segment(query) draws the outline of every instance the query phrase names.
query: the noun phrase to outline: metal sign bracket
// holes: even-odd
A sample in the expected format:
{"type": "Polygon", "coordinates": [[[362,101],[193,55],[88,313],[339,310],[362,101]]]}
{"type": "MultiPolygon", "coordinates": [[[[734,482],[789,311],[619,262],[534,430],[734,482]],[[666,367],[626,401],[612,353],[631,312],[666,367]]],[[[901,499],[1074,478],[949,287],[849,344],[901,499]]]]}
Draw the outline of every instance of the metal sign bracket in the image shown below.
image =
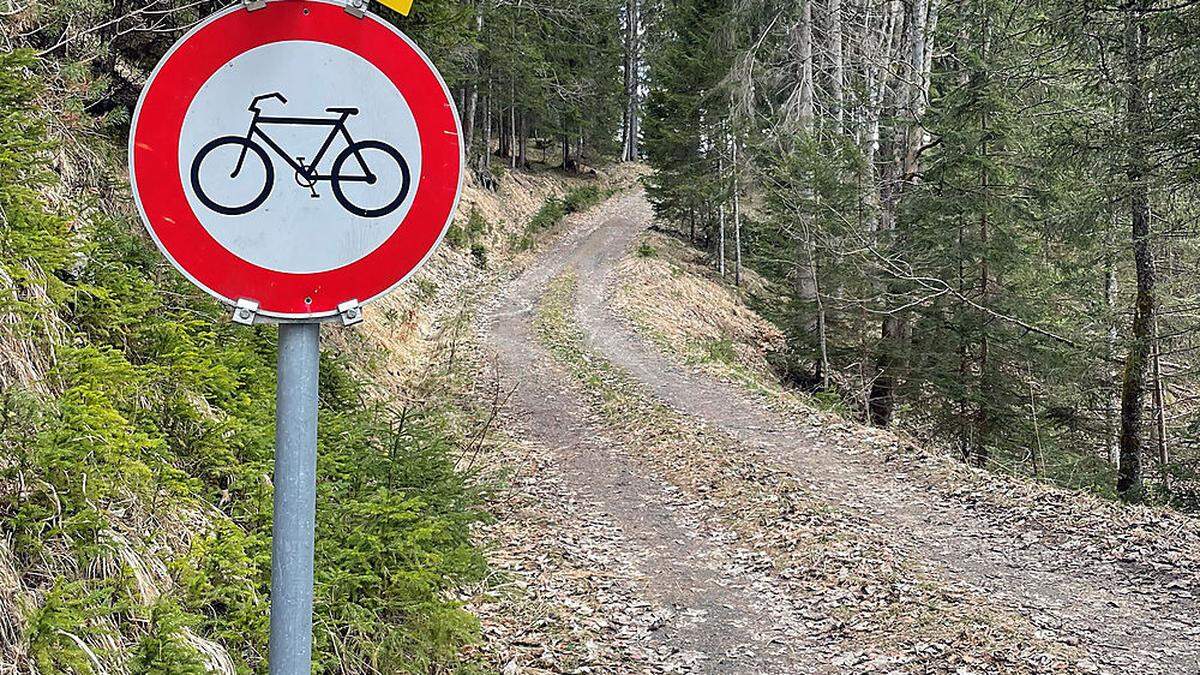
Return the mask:
{"type": "Polygon", "coordinates": [[[242,0],[241,5],[248,11],[253,11],[265,8],[268,0],[242,0]]]}
{"type": "Polygon", "coordinates": [[[234,323],[245,325],[268,324],[298,324],[321,323],[340,321],[343,326],[351,326],[362,322],[364,318],[362,306],[359,300],[354,299],[338,304],[336,315],[324,315],[319,317],[281,318],[260,314],[259,303],[252,300],[242,298],[237,300],[236,304],[233,309],[232,318],[234,323]]]}
{"type": "Polygon", "coordinates": [[[255,301],[242,298],[237,300],[233,315],[233,322],[246,325],[253,325],[258,314],[259,308],[259,303],[255,301]]]}
{"type": "Polygon", "coordinates": [[[363,315],[360,302],[356,299],[352,299],[338,305],[338,313],[341,318],[343,326],[349,326],[363,322],[363,315]]]}
{"type": "Polygon", "coordinates": [[[360,19],[364,17],[368,6],[368,0],[346,0],[345,11],[355,17],[360,19]]]}

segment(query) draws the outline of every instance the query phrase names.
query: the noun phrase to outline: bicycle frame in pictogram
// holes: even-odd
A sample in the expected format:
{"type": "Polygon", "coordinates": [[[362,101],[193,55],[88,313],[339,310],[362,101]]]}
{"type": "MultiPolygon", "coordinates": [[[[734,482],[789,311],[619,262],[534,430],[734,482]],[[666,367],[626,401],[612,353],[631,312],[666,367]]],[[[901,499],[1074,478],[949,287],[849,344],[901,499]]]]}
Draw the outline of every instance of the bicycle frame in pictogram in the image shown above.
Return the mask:
{"type": "Polygon", "coordinates": [[[260,207],[271,194],[275,180],[275,167],[266,149],[273,150],[294,172],[297,184],[310,190],[310,198],[319,198],[316,183],[328,181],[339,204],[349,212],[362,217],[372,218],[386,215],[398,208],[408,195],[411,182],[410,168],[401,153],[390,145],[378,140],[354,141],[345,123],[349,118],[360,113],[355,107],[330,107],[325,110],[337,117],[293,117],[263,114],[260,104],[268,99],[277,99],[284,105],[288,101],[279,91],[254,97],[248,109],[254,113],[249,130],[244,136],[223,136],[210,141],[201,148],[192,162],[190,173],[192,188],[198,199],[208,208],[220,214],[234,216],[246,214],[260,207]],[[252,157],[262,164],[263,185],[248,202],[234,204],[222,203],[213,198],[202,183],[203,164],[216,149],[235,145],[239,155],[228,179],[235,180],[243,173],[248,158],[252,157]],[[264,125],[328,126],[330,131],[310,162],[302,156],[293,157],[285,150],[263,129],[264,125]],[[400,178],[397,194],[392,196],[390,186],[380,185],[390,199],[381,206],[365,206],[354,203],[343,188],[345,184],[360,183],[373,186],[379,183],[379,176],[372,171],[366,155],[382,153],[375,161],[395,162],[400,178]],[[335,158],[327,174],[318,169],[338,137],[345,139],[346,146],[335,158]],[[349,163],[353,159],[358,171],[352,172],[349,163]]]}

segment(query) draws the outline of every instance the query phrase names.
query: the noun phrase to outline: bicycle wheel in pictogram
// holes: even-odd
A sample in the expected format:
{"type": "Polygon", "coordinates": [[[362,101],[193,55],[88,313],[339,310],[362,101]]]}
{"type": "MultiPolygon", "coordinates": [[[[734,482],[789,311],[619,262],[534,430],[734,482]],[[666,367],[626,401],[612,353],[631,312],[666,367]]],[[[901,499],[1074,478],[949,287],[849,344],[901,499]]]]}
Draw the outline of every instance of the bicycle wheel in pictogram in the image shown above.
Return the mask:
{"type": "Polygon", "coordinates": [[[410,168],[401,153],[393,147],[381,141],[366,140],[353,143],[340,153],[333,164],[331,172],[331,183],[335,198],[348,211],[361,217],[374,218],[386,215],[397,209],[409,194],[411,181],[410,168]],[[362,173],[352,173],[352,169],[357,164],[362,173]],[[356,158],[355,162],[348,164],[351,158],[356,158]]]}
{"type": "Polygon", "coordinates": [[[220,214],[233,216],[246,214],[259,207],[268,198],[274,184],[274,167],[265,150],[255,142],[242,136],[225,136],[213,140],[202,147],[192,162],[190,174],[192,188],[197,198],[208,208],[220,214]]]}

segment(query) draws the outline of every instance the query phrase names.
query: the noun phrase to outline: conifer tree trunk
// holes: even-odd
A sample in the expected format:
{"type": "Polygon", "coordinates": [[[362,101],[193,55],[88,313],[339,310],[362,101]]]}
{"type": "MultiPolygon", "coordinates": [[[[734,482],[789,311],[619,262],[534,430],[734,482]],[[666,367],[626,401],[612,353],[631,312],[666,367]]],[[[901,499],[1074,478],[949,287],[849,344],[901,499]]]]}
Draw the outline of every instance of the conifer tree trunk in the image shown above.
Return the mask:
{"type": "MultiPolygon", "coordinates": [[[[975,440],[972,451],[972,462],[980,467],[986,464],[989,452],[987,444],[991,429],[989,398],[994,395],[992,379],[991,348],[989,330],[989,317],[983,317],[979,340],[979,369],[977,397],[978,401],[975,440]]],[[[981,186],[985,199],[983,211],[980,215],[979,231],[981,251],[979,284],[980,302],[983,307],[988,307],[990,300],[990,274],[987,248],[989,244],[989,216],[986,204],[986,191],[988,187],[988,174],[986,168],[981,168],[981,186]]],[[[986,156],[986,141],[983,145],[984,158],[986,156]]]]}
{"type": "Polygon", "coordinates": [[[959,319],[956,323],[956,335],[958,342],[958,417],[957,421],[958,433],[958,449],[963,461],[971,461],[973,442],[971,431],[969,407],[970,397],[970,366],[967,327],[964,320],[968,310],[966,300],[968,290],[966,286],[965,240],[966,222],[960,214],[957,231],[957,287],[959,295],[958,310],[959,319]]]}
{"type": "Polygon", "coordinates": [[[509,144],[510,136],[507,127],[507,122],[508,116],[505,108],[502,103],[498,102],[497,107],[497,126],[498,142],[497,153],[499,158],[506,158],[509,153],[509,144]]]}
{"type": "MultiPolygon", "coordinates": [[[[726,274],[725,227],[726,223],[726,209],[723,197],[718,207],[718,266],[721,277],[724,278],[726,274]]],[[[723,157],[719,155],[718,160],[718,174],[723,180],[725,177],[724,172],[725,168],[724,164],[723,157]]]]}
{"type": "Polygon", "coordinates": [[[463,118],[463,130],[464,146],[467,150],[468,154],[472,151],[472,145],[478,96],[478,82],[473,82],[470,86],[463,118]]]}
{"type": "Polygon", "coordinates": [[[1119,336],[1114,314],[1117,291],[1117,280],[1111,250],[1106,252],[1103,297],[1107,325],[1104,376],[1104,416],[1106,455],[1107,461],[1114,466],[1118,465],[1117,414],[1115,402],[1118,398],[1116,373],[1113,364],[1116,358],[1117,348],[1119,336]]]}
{"type": "Polygon", "coordinates": [[[1042,447],[1033,378],[1032,364],[1030,364],[1029,378],[1030,416],[1034,437],[1030,452],[1031,470],[1034,477],[1040,477],[1045,475],[1045,454],[1042,447]]]}
{"type": "Polygon", "coordinates": [[[509,109],[509,140],[508,145],[510,161],[510,168],[516,169],[517,165],[517,121],[515,99],[515,84],[510,83],[510,99],[513,103],[509,109]]]}
{"type": "Polygon", "coordinates": [[[1152,327],[1153,331],[1152,370],[1154,381],[1153,396],[1152,396],[1155,415],[1156,429],[1156,442],[1160,474],[1164,488],[1169,488],[1169,477],[1167,468],[1170,461],[1165,418],[1164,387],[1161,360],[1161,352],[1162,346],[1159,334],[1158,318],[1156,314],[1152,327]]]}
{"type": "Polygon", "coordinates": [[[844,133],[845,117],[844,85],[845,81],[843,46],[842,9],[842,0],[829,0],[829,26],[828,33],[831,71],[830,78],[831,93],[834,100],[835,129],[839,136],[844,133]]]}
{"type": "Polygon", "coordinates": [[[818,365],[819,373],[823,389],[828,390],[830,385],[830,367],[826,329],[826,313],[824,303],[821,297],[821,288],[819,280],[819,265],[815,252],[815,248],[809,248],[809,269],[812,276],[812,284],[816,308],[816,333],[818,344],[819,361],[818,365]]]}
{"type": "MultiPolygon", "coordinates": [[[[812,0],[803,0],[799,21],[795,28],[796,72],[798,87],[795,112],[797,128],[802,143],[808,144],[813,137],[815,128],[815,111],[813,69],[813,35],[812,0]]],[[[810,208],[814,197],[814,190],[810,174],[806,183],[801,189],[801,201],[804,210],[798,215],[800,221],[796,238],[795,269],[796,292],[806,313],[812,312],[817,303],[817,286],[814,266],[815,224],[810,208]]],[[[809,334],[816,337],[819,321],[814,313],[803,318],[802,322],[809,334]]]]}
{"type": "MultiPolygon", "coordinates": [[[[887,166],[880,179],[881,187],[879,232],[886,239],[895,237],[897,214],[905,183],[918,179],[920,152],[927,139],[922,123],[928,97],[932,34],[937,20],[936,0],[913,0],[908,29],[910,47],[905,70],[907,82],[898,98],[903,104],[900,141],[892,151],[900,155],[887,166]]],[[[878,375],[874,381],[869,400],[869,419],[873,425],[885,426],[891,423],[896,406],[896,393],[908,329],[905,315],[898,311],[886,314],[881,323],[881,348],[877,363],[878,375]]]]}
{"type": "Polygon", "coordinates": [[[1126,95],[1128,162],[1127,174],[1130,193],[1131,237],[1136,273],[1136,295],[1131,339],[1123,374],[1121,401],[1121,423],[1117,490],[1125,499],[1136,500],[1141,498],[1143,477],[1144,409],[1147,370],[1153,339],[1153,322],[1156,308],[1155,275],[1150,247],[1150,212],[1148,183],[1150,167],[1145,138],[1146,128],[1145,52],[1148,34],[1144,14],[1145,0],[1139,0],[1130,10],[1126,20],[1124,61],[1128,80],[1126,95]]]}
{"type": "Polygon", "coordinates": [[[627,161],[635,161],[638,155],[639,95],[640,33],[640,0],[626,0],[625,12],[624,63],[624,98],[622,137],[622,160],[627,161]]]}
{"type": "Polygon", "coordinates": [[[488,90],[484,100],[484,117],[483,121],[484,139],[482,151],[480,157],[482,171],[486,172],[490,171],[491,146],[492,138],[492,99],[490,91],[491,87],[489,82],[488,90]]]}
{"type": "Polygon", "coordinates": [[[741,218],[740,209],[740,190],[738,168],[738,150],[740,141],[735,134],[733,145],[733,180],[732,201],[734,228],[734,271],[735,285],[740,287],[742,272],[741,218]]]}
{"type": "MultiPolygon", "coordinates": [[[[980,200],[979,231],[980,244],[979,289],[980,303],[985,309],[991,305],[991,285],[989,258],[990,234],[990,173],[988,136],[990,111],[989,106],[983,105],[980,111],[980,127],[982,131],[979,178],[980,200]]],[[[978,401],[975,439],[971,460],[978,466],[985,465],[989,455],[988,444],[991,431],[990,398],[994,396],[989,327],[990,317],[984,316],[982,320],[979,349],[979,373],[977,397],[978,401]]],[[[985,80],[988,76],[988,53],[990,38],[990,15],[985,7],[979,16],[983,24],[980,51],[981,68],[975,76],[985,80]]],[[[981,88],[986,89],[986,83],[980,83],[981,88]]]]}
{"type": "Polygon", "coordinates": [[[527,157],[528,135],[528,116],[526,112],[522,111],[519,118],[518,154],[517,165],[523,168],[528,167],[527,157]]]}
{"type": "MultiPolygon", "coordinates": [[[[867,89],[868,101],[865,158],[873,187],[870,198],[877,212],[873,228],[877,237],[882,241],[894,229],[894,222],[897,163],[894,158],[896,142],[890,139],[885,149],[882,141],[881,124],[889,87],[888,67],[900,43],[904,23],[902,0],[893,0],[884,6],[874,42],[875,53],[867,58],[867,89]]],[[[866,415],[868,422],[877,426],[885,426],[891,423],[895,405],[894,399],[896,360],[892,351],[903,333],[903,327],[893,315],[885,315],[880,326],[880,347],[875,358],[875,373],[866,392],[866,415]]],[[[898,83],[893,98],[903,101],[903,83],[898,83]]],[[[884,284],[875,279],[876,288],[883,296],[884,284]]]]}
{"type": "MultiPolygon", "coordinates": [[[[474,77],[471,82],[463,121],[464,143],[468,153],[472,152],[475,128],[475,122],[479,92],[479,86],[482,76],[481,54],[476,49],[474,68],[474,77]]],[[[483,25],[483,18],[482,7],[477,1],[475,22],[477,35],[482,33],[483,25]]]]}

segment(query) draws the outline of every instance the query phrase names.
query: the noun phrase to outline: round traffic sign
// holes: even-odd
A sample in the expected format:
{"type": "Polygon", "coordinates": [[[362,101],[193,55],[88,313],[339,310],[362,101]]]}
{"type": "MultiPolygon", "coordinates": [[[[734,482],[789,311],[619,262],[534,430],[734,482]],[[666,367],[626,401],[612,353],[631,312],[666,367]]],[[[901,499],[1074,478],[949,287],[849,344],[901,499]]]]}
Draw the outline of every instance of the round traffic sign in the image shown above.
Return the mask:
{"type": "Polygon", "coordinates": [[[452,218],[462,184],[463,152],[458,116],[445,83],[424,53],[401,32],[370,13],[359,19],[338,2],[323,0],[275,0],[254,11],[238,6],[217,13],[194,28],[169,50],[144,86],[130,133],[130,173],[134,196],[146,226],[161,250],[186,277],[224,303],[256,303],[259,314],[284,319],[318,318],[337,314],[339,305],[367,302],[388,292],[416,270],[435,249],[452,218]]]}

